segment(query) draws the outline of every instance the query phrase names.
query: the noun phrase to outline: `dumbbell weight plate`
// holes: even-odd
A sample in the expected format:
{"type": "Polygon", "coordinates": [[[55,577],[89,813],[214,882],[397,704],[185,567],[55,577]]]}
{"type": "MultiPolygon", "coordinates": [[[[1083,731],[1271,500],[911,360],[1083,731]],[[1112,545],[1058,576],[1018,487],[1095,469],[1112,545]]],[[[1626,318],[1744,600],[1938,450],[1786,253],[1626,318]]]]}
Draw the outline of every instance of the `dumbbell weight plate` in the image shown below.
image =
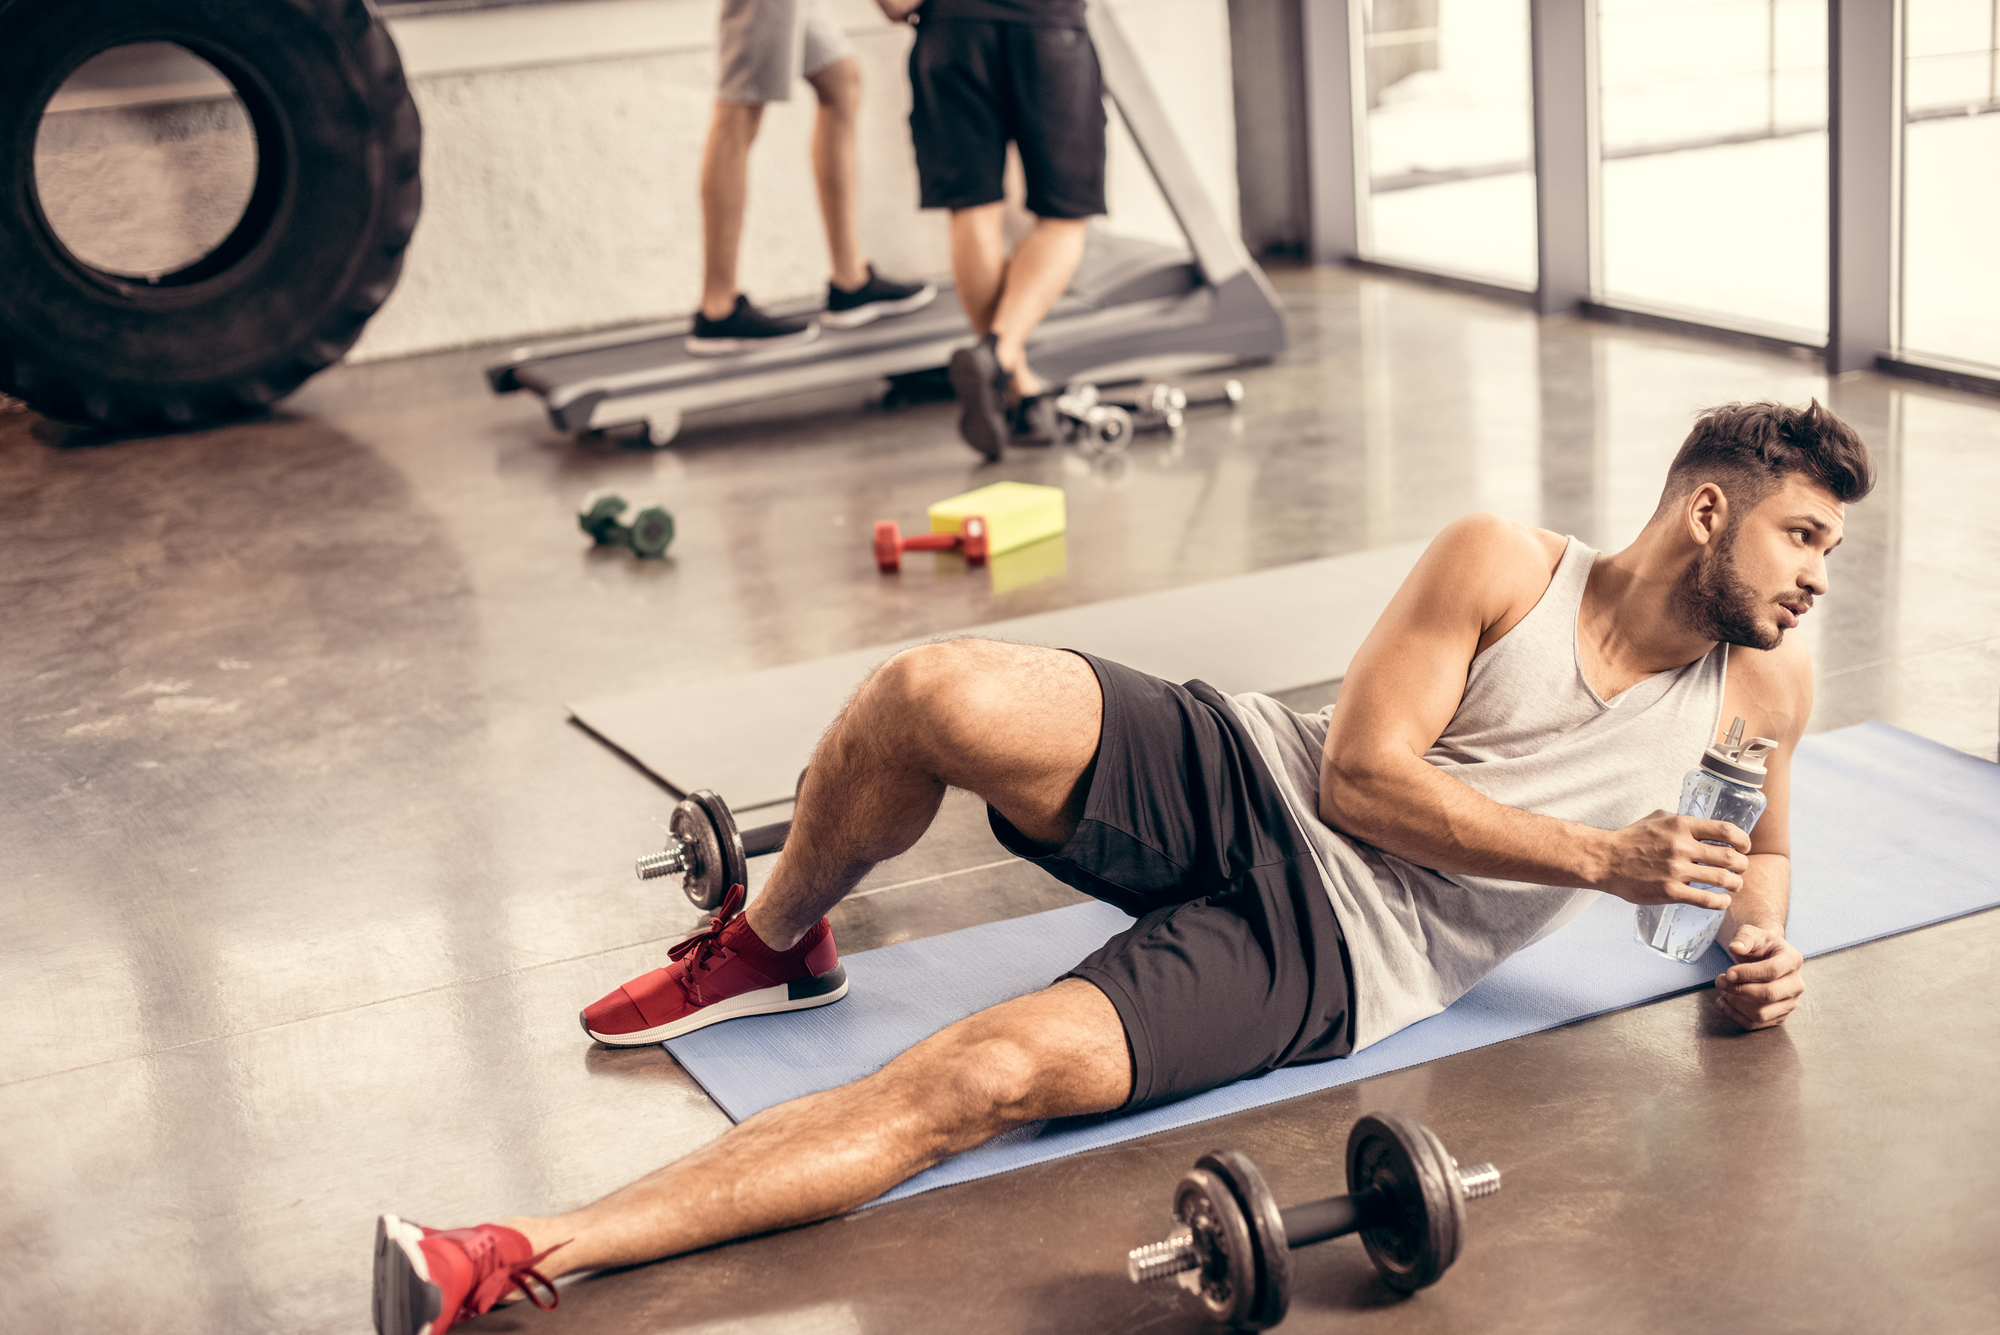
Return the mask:
{"type": "Polygon", "coordinates": [[[596,490],[585,496],[579,506],[578,517],[579,527],[599,544],[608,543],[610,530],[617,525],[618,517],[628,506],[623,498],[612,490],[596,490]]]}
{"type": "Polygon", "coordinates": [[[1206,1312],[1215,1321],[1235,1326],[1247,1323],[1259,1306],[1257,1269],[1248,1219],[1240,1202],[1220,1176],[1199,1166],[1183,1176],[1176,1190],[1174,1214],[1193,1233],[1196,1247],[1204,1261],[1199,1270],[1191,1273],[1197,1286],[1194,1290],[1206,1312]]]}
{"type": "Polygon", "coordinates": [[[1242,1328],[1262,1330],[1279,1324],[1287,1313],[1292,1272],[1291,1256],[1278,1204],[1260,1172],[1248,1157],[1235,1150],[1219,1150],[1203,1155],[1195,1164],[1221,1181],[1240,1205],[1250,1242],[1250,1254],[1257,1271],[1248,1315],[1238,1320],[1242,1328]]]}
{"type": "Polygon", "coordinates": [[[1129,445],[1133,430],[1133,416],[1124,408],[1100,402],[1090,410],[1078,443],[1086,455],[1106,457],[1121,453],[1129,445]]]}
{"type": "Polygon", "coordinates": [[[747,884],[747,862],[736,824],[725,803],[711,790],[699,790],[677,805],[669,821],[672,834],[689,842],[694,863],[683,877],[683,889],[696,908],[707,910],[719,907],[732,885],[747,884]]]}
{"type": "Polygon", "coordinates": [[[671,513],[655,502],[640,510],[632,519],[629,542],[634,551],[641,557],[658,557],[663,555],[675,536],[675,523],[671,513]]]}
{"type": "Polygon", "coordinates": [[[1385,1283],[1399,1292],[1410,1293],[1434,1283],[1456,1259],[1465,1225],[1462,1191],[1456,1189],[1456,1172],[1451,1158],[1433,1132],[1413,1120],[1390,1112],[1364,1115],[1350,1131],[1347,1158],[1348,1188],[1353,1195],[1378,1187],[1393,1201],[1393,1219],[1362,1230],[1363,1242],[1385,1283]]]}

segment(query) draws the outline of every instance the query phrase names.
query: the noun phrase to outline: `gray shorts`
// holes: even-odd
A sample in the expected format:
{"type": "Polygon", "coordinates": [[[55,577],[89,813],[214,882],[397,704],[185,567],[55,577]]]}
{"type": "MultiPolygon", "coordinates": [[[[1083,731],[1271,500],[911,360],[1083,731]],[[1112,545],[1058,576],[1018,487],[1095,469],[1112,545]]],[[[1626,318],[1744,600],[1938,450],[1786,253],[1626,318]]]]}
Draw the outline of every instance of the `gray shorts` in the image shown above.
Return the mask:
{"type": "Polygon", "coordinates": [[[723,0],[718,38],[719,101],[760,104],[789,101],[794,82],[855,54],[851,44],[819,0],[723,0]]]}

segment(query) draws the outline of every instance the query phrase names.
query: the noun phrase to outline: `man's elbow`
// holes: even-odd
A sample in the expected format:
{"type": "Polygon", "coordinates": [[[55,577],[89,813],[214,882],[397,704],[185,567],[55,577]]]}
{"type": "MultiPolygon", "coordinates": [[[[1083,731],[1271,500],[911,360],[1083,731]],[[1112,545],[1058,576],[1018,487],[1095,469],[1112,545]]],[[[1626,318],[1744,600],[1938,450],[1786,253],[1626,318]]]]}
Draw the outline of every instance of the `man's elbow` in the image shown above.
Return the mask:
{"type": "Polygon", "coordinates": [[[1364,838],[1369,814],[1377,805],[1371,798],[1379,780],[1378,772],[1363,759],[1353,757],[1329,758],[1323,764],[1317,810],[1321,820],[1331,827],[1344,833],[1364,838]]]}

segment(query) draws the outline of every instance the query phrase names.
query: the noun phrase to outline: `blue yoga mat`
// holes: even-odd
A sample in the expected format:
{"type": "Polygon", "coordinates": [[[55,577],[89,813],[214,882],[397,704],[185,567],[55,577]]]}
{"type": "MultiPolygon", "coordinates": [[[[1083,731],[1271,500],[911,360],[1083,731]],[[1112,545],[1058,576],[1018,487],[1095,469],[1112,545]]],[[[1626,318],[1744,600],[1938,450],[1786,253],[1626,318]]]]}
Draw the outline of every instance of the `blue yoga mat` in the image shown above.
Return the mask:
{"type": "MultiPolygon", "coordinates": [[[[1794,762],[1792,942],[1809,957],[2000,905],[2000,768],[1880,723],[1869,723],[1805,739],[1794,762]]],[[[852,990],[842,1003],[814,1010],[731,1021],[667,1043],[667,1048],[733,1119],[865,1076],[929,1034],[975,1011],[1044,986],[1131,922],[1125,913],[1094,902],[846,956],[852,990]]],[[[1574,923],[1510,959],[1445,1011],[1348,1058],[1273,1072],[1179,1102],[1121,1117],[1027,1125],[914,1177],[878,1200],[891,1200],[1341,1085],[1625,1007],[1706,987],[1729,963],[1719,946],[1691,965],[1665,960],[1634,943],[1631,906],[1606,895],[1574,923]]]]}

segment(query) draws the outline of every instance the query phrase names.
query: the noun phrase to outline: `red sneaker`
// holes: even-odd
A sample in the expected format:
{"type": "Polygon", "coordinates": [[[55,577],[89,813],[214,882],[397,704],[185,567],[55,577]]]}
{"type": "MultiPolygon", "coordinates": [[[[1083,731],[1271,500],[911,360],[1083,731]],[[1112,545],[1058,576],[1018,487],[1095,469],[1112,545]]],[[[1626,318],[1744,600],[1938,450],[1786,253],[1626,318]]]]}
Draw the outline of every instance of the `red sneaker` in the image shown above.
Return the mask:
{"type": "Polygon", "coordinates": [[[670,948],[671,965],[649,972],[585,1008],[579,1017],[588,1036],[609,1046],[642,1046],[661,1042],[727,1019],[828,1005],[847,995],[847,980],[828,921],[823,917],[791,950],[777,953],[764,944],[737,913],[744,901],[744,887],[734,886],[706,929],[670,948]]]}
{"type": "Polygon", "coordinates": [[[447,1231],[434,1230],[386,1214],[378,1217],[375,1251],[373,1309],[377,1335],[442,1335],[457,1323],[488,1312],[504,1295],[517,1288],[539,1309],[554,1309],[559,1299],[550,1281],[533,1268],[554,1249],[531,1255],[528,1241],[519,1231],[493,1224],[447,1231]]]}

